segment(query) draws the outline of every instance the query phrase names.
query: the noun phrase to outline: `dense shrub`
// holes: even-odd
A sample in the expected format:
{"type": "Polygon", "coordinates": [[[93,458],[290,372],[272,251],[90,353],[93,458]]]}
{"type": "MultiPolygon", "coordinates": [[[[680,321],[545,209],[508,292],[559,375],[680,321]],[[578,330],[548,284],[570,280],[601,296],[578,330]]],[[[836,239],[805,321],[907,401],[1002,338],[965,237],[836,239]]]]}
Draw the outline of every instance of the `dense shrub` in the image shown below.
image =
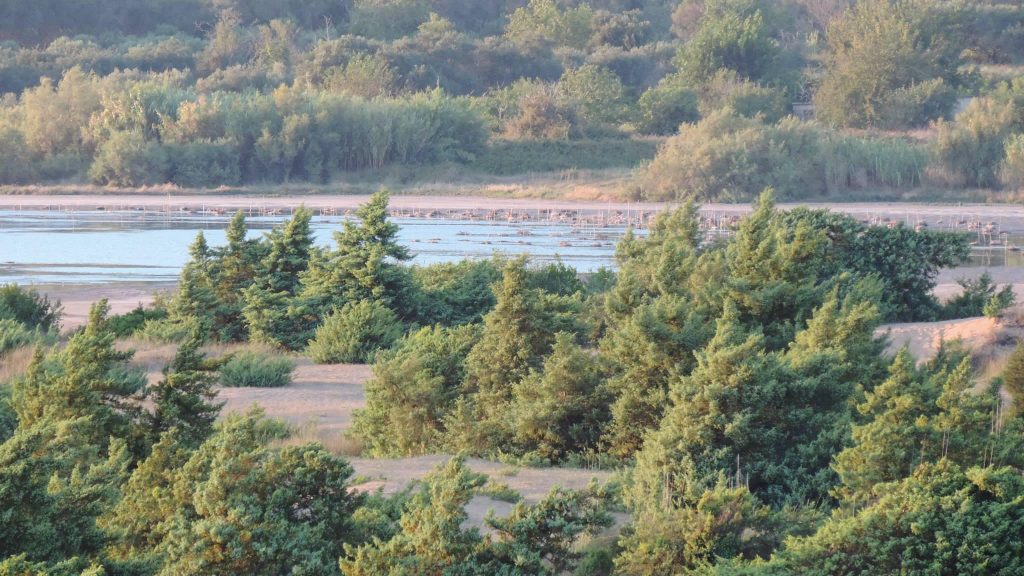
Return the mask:
{"type": "Polygon", "coordinates": [[[390,348],[402,334],[403,328],[393,311],[378,302],[365,300],[353,303],[349,303],[331,313],[317,330],[314,338],[309,344],[307,352],[317,363],[358,363],[370,361],[378,350],[390,348]]]}
{"type": "Polygon", "coordinates": [[[167,182],[169,163],[166,151],[159,143],[146,141],[141,134],[130,132],[114,132],[107,141],[102,144],[89,170],[89,175],[92,181],[98,184],[106,184],[118,186],[138,186],[167,182]]]}
{"type": "Polygon", "coordinates": [[[1006,285],[1000,291],[992,280],[991,276],[987,271],[976,279],[965,278],[957,281],[963,291],[951,299],[943,306],[942,314],[944,318],[952,319],[972,317],[984,315],[989,316],[996,316],[1004,309],[1012,305],[1015,299],[1012,285],[1006,285]]]}
{"type": "Polygon", "coordinates": [[[700,118],[697,93],[688,87],[686,83],[681,77],[674,75],[662,79],[658,85],[644,92],[640,97],[637,104],[637,116],[635,123],[638,131],[645,134],[669,135],[677,132],[680,124],[694,122],[700,118]]]}
{"type": "Polygon", "coordinates": [[[612,168],[632,168],[652,159],[657,151],[657,142],[652,140],[622,139],[574,140],[511,140],[499,139],[494,141],[469,164],[471,168],[491,174],[510,175],[532,172],[544,172],[576,169],[583,170],[598,170],[612,168]]]}
{"type": "Polygon", "coordinates": [[[166,149],[169,160],[169,181],[184,187],[215,187],[221,185],[234,185],[240,182],[240,159],[238,151],[229,141],[206,142],[203,141],[168,145],[166,149]]]}
{"type": "Polygon", "coordinates": [[[817,128],[791,118],[774,125],[767,125],[756,119],[744,118],[729,110],[714,113],[695,125],[684,125],[678,134],[665,142],[652,162],[639,176],[640,197],[653,200],[740,200],[753,198],[767,187],[773,187],[782,198],[798,198],[819,195],[825,191],[824,168],[820,152],[821,142],[817,128]]]}
{"type": "Polygon", "coordinates": [[[295,365],[293,361],[289,358],[256,351],[244,351],[234,355],[221,367],[220,380],[221,385],[227,387],[284,387],[291,383],[291,375],[295,365]]]}
{"type": "Polygon", "coordinates": [[[38,329],[31,329],[20,323],[10,318],[0,318],[0,357],[12,350],[26,346],[36,345],[35,344],[54,340],[55,333],[51,332],[45,332],[38,329]]]}
{"type": "Polygon", "coordinates": [[[1024,185],[1024,134],[1016,134],[1007,138],[1004,148],[1004,159],[1000,174],[1003,185],[1011,189],[1020,190],[1024,185]]]}
{"type": "Polygon", "coordinates": [[[39,328],[45,331],[57,329],[62,313],[62,309],[59,302],[50,301],[48,297],[40,294],[35,290],[22,288],[15,284],[4,284],[0,289],[0,319],[11,319],[31,329],[39,328]]]}
{"type": "Polygon", "coordinates": [[[156,315],[142,321],[141,326],[135,330],[134,334],[145,341],[160,343],[182,343],[196,327],[195,322],[183,322],[177,318],[169,318],[165,315],[156,315]]]}
{"type": "Polygon", "coordinates": [[[936,128],[937,135],[934,144],[936,162],[942,177],[951,185],[977,187],[987,187],[998,186],[1000,179],[1000,170],[1006,152],[1005,141],[1014,124],[1014,108],[1011,102],[997,100],[990,98],[975,99],[953,122],[940,121],[936,128]]]}
{"type": "Polygon", "coordinates": [[[126,337],[131,336],[142,330],[148,321],[157,321],[165,319],[169,312],[164,308],[145,308],[141,304],[129,312],[119,315],[111,316],[108,321],[109,329],[118,337],[126,337]]]}
{"type": "Polygon", "coordinates": [[[928,3],[911,0],[867,0],[857,3],[829,28],[828,39],[830,50],[823,79],[815,97],[817,115],[822,120],[842,126],[890,128],[919,126],[949,113],[956,99],[956,89],[960,82],[958,67],[961,49],[958,22],[950,12],[931,8],[928,3]]]}
{"type": "Polygon", "coordinates": [[[752,118],[758,117],[767,123],[775,123],[788,114],[789,107],[785,92],[779,89],[760,85],[752,81],[741,78],[731,71],[721,71],[713,76],[700,90],[700,103],[699,108],[702,115],[707,116],[719,109],[728,109],[739,115],[752,118]]]}
{"type": "Polygon", "coordinates": [[[900,138],[890,137],[850,136],[833,133],[826,141],[823,148],[829,190],[888,188],[912,188],[920,185],[931,160],[927,146],[900,138]]]}

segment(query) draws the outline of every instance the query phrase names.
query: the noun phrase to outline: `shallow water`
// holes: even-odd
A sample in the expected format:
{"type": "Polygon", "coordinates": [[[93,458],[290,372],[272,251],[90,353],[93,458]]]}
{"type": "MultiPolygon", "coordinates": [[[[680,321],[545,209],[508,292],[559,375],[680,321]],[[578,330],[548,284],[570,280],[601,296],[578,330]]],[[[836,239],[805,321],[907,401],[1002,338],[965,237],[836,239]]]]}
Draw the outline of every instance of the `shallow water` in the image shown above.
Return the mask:
{"type": "MultiPolygon", "coordinates": [[[[188,259],[187,248],[201,229],[212,247],[226,243],[225,231],[231,216],[124,211],[0,211],[0,282],[15,282],[23,284],[71,284],[120,282],[172,282],[188,259]]],[[[487,258],[498,252],[510,255],[527,254],[535,261],[550,261],[557,258],[583,272],[611,265],[615,243],[626,230],[622,227],[575,229],[568,224],[487,222],[431,219],[395,218],[400,227],[399,241],[410,249],[415,256],[411,263],[423,265],[440,262],[487,258]]],[[[333,245],[332,233],[342,228],[343,216],[314,216],[312,225],[317,245],[333,245]]],[[[249,217],[249,237],[258,237],[288,217],[284,216],[249,217]]]]}

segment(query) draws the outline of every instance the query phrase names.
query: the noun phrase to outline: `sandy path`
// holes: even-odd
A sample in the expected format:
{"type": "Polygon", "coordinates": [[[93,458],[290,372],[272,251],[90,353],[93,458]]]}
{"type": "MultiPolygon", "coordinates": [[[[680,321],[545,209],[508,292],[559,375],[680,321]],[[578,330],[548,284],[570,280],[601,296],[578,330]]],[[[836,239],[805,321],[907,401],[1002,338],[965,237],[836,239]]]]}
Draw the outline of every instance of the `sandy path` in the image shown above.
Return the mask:
{"type": "Polygon", "coordinates": [[[894,353],[906,346],[916,360],[924,361],[934,357],[942,341],[949,342],[960,340],[968,349],[979,350],[995,343],[998,332],[997,320],[990,318],[980,317],[946,321],[891,324],[881,326],[876,333],[888,335],[889,341],[888,352],[894,353]]]}
{"type": "Polygon", "coordinates": [[[312,434],[329,446],[336,443],[341,434],[351,423],[353,410],[365,406],[364,383],[372,374],[368,365],[318,365],[307,359],[300,359],[293,374],[293,384],[282,388],[222,388],[219,392],[219,399],[226,402],[223,413],[243,411],[257,403],[270,415],[301,427],[309,427],[312,434]]]}

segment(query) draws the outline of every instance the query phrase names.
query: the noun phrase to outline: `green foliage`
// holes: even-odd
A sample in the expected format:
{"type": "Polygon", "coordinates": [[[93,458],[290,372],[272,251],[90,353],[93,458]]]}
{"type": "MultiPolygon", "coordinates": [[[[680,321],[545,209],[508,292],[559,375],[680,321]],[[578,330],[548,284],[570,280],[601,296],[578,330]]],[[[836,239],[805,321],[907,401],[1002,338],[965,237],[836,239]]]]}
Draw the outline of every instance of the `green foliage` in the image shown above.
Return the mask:
{"type": "Polygon", "coordinates": [[[362,363],[371,361],[378,351],[390,348],[401,335],[403,328],[392,311],[378,302],[367,300],[349,302],[326,317],[307,347],[307,353],[318,363],[362,363]]]}
{"type": "Polygon", "coordinates": [[[0,289],[0,319],[7,319],[12,320],[30,329],[38,328],[44,331],[58,329],[62,310],[60,303],[51,301],[47,296],[39,294],[36,290],[23,288],[15,284],[4,284],[0,289]]]}
{"type": "Polygon", "coordinates": [[[481,335],[477,325],[455,328],[423,328],[406,336],[398,342],[394,348],[379,355],[373,368],[373,376],[366,384],[366,407],[354,413],[353,434],[363,439],[372,454],[380,456],[404,455],[425,453],[443,446],[446,433],[445,419],[459,395],[464,375],[464,360],[481,335]]]}
{"type": "Polygon", "coordinates": [[[662,574],[698,574],[711,568],[716,560],[734,558],[754,558],[770,550],[770,531],[774,529],[770,511],[756,500],[745,488],[728,486],[723,478],[714,486],[706,490],[679,494],[665,493],[636,511],[637,515],[620,542],[624,550],[615,559],[616,573],[623,573],[652,576],[662,574]]]}
{"type": "MultiPolygon", "coordinates": [[[[504,269],[501,283],[495,287],[496,307],[484,317],[484,327],[481,337],[466,357],[464,390],[474,394],[474,409],[479,411],[479,420],[474,427],[481,439],[486,438],[486,447],[502,445],[498,439],[510,437],[511,431],[506,411],[513,397],[513,386],[527,376],[531,368],[538,369],[542,358],[548,352],[553,341],[553,334],[546,323],[552,319],[545,311],[537,291],[528,287],[525,263],[521,260],[510,262],[504,269]]],[[[484,447],[468,445],[460,448],[476,451],[484,447]]],[[[461,427],[470,423],[462,422],[461,427]]]]}
{"type": "Polygon", "coordinates": [[[1008,188],[1016,190],[1020,190],[1024,185],[1024,135],[1016,134],[1008,137],[1005,142],[1004,149],[1004,158],[1000,173],[1001,182],[1008,188]]]}
{"type": "Polygon", "coordinates": [[[932,160],[927,147],[900,138],[880,137],[863,137],[835,134],[828,137],[823,148],[829,192],[850,189],[877,189],[881,188],[904,189],[917,187],[923,182],[925,172],[932,160]]]}
{"type": "Polygon", "coordinates": [[[607,393],[601,385],[601,372],[596,361],[590,353],[576,345],[571,334],[560,332],[556,336],[551,354],[545,359],[543,368],[514,385],[513,392],[512,417],[515,422],[515,441],[525,450],[553,462],[561,460],[569,453],[596,449],[604,425],[609,418],[607,393]]]}
{"type": "Polygon", "coordinates": [[[167,181],[169,173],[169,163],[166,152],[159,144],[146,141],[142,135],[134,132],[113,132],[107,141],[98,149],[97,154],[89,170],[89,177],[95,183],[129,187],[163,183],[167,181]]]}
{"type": "Polygon", "coordinates": [[[691,83],[700,84],[707,82],[720,70],[730,70],[745,78],[754,80],[769,79],[775,68],[779,55],[779,48],[772,38],[763,15],[754,2],[739,0],[718,0],[705,3],[705,9],[697,31],[679,50],[674,62],[681,75],[691,83]]]}
{"type": "Polygon", "coordinates": [[[3,511],[3,520],[0,524],[0,557],[7,558],[23,555],[21,561],[58,563],[98,554],[108,537],[97,525],[97,517],[118,499],[117,487],[127,475],[129,460],[124,440],[111,440],[108,456],[104,456],[94,441],[88,417],[63,420],[46,418],[29,423],[23,420],[15,434],[0,445],[0,506],[3,511]]]}
{"type": "Polygon", "coordinates": [[[529,47],[546,44],[576,48],[583,48],[591,38],[594,14],[588,5],[583,4],[575,8],[562,9],[552,0],[530,0],[527,6],[518,8],[510,15],[506,29],[506,35],[517,44],[529,47]]]}
{"type": "Polygon", "coordinates": [[[926,0],[872,0],[857,3],[828,28],[828,42],[830,50],[826,64],[826,73],[815,96],[816,111],[819,118],[837,125],[859,127],[900,128],[919,126],[949,113],[955,100],[955,91],[960,82],[958,67],[962,42],[955,9],[943,9],[926,0]]]}
{"type": "Polygon", "coordinates": [[[958,115],[955,122],[940,122],[937,126],[937,136],[934,143],[936,162],[951,184],[975,187],[993,187],[999,184],[1001,167],[1006,153],[1005,142],[1014,127],[1014,106],[1009,102],[986,98],[975,100],[962,112],[958,115]]]}
{"type": "Polygon", "coordinates": [[[608,69],[590,63],[579,68],[565,71],[558,83],[559,96],[575,110],[579,119],[586,123],[613,125],[618,124],[625,113],[625,105],[626,97],[625,90],[618,76],[608,69]]]}
{"type": "Polygon", "coordinates": [[[281,387],[288,386],[291,382],[291,374],[295,366],[295,362],[286,357],[267,354],[263,352],[251,351],[243,351],[232,356],[220,369],[220,382],[222,386],[231,387],[281,387]]]}
{"type": "Polygon", "coordinates": [[[727,109],[712,114],[694,125],[682,125],[679,134],[664,142],[653,162],[642,171],[638,184],[641,197],[652,200],[745,200],[753,198],[767,187],[773,187],[782,198],[798,198],[820,194],[825,190],[824,168],[820,153],[821,142],[817,128],[789,118],[775,125],[767,125],[756,119],[745,118],[727,109]]]}
{"type": "Polygon", "coordinates": [[[581,491],[554,490],[533,507],[518,503],[507,518],[487,517],[486,522],[491,534],[484,538],[476,527],[464,528],[468,516],[464,509],[476,490],[484,484],[485,478],[468,470],[460,459],[453,459],[435,470],[424,479],[422,488],[411,497],[399,521],[400,531],[389,540],[375,539],[357,548],[346,547],[347,557],[340,561],[341,572],[347,576],[450,573],[471,574],[520,574],[552,575],[573,569],[580,555],[572,547],[581,534],[592,533],[610,524],[610,518],[604,509],[604,495],[594,486],[581,491]]]}
{"type": "Polygon", "coordinates": [[[157,567],[159,574],[194,573],[217,574],[249,573],[266,574],[296,571],[315,574],[331,573],[343,544],[355,538],[352,515],[361,499],[348,493],[347,483],[352,474],[351,467],[316,444],[272,448],[269,443],[288,436],[284,425],[265,419],[259,410],[244,414],[231,415],[217,425],[215,433],[194,452],[183,451],[172,434],[165,435],[127,482],[123,499],[110,514],[109,522],[123,530],[113,552],[157,567]]]}
{"type": "Polygon", "coordinates": [[[120,352],[114,348],[115,335],[109,330],[107,323],[108,303],[103,299],[92,307],[88,323],[84,329],[72,336],[66,347],[45,354],[38,348],[24,377],[14,382],[11,404],[18,416],[19,426],[27,429],[38,423],[83,419],[75,431],[88,446],[105,447],[114,439],[128,440],[134,453],[142,449],[143,435],[137,424],[142,411],[137,402],[145,384],[145,374],[128,367],[127,362],[132,356],[132,352],[120,352]]]}
{"type": "MultiPolygon", "coordinates": [[[[157,443],[164,434],[175,428],[178,442],[183,446],[196,448],[211,434],[214,421],[219,414],[222,405],[213,402],[217,394],[213,387],[218,378],[215,370],[199,351],[200,341],[196,333],[178,349],[173,361],[164,367],[162,379],[150,388],[149,395],[153,405],[147,422],[152,443],[157,443]]],[[[234,378],[245,379],[236,374],[234,378]]]]}
{"type": "Polygon", "coordinates": [[[947,460],[932,464],[922,464],[906,479],[876,487],[875,502],[854,514],[833,516],[814,536],[787,541],[787,550],[776,560],[782,573],[821,574],[894,574],[904,572],[975,574],[1010,574],[1022,570],[1021,528],[1024,497],[1019,472],[1010,468],[963,468],[947,460]]]}
{"type": "Polygon", "coordinates": [[[110,329],[117,337],[122,338],[132,336],[141,331],[146,324],[151,321],[157,321],[166,319],[168,315],[168,311],[164,308],[160,307],[146,308],[140,302],[140,305],[128,312],[123,314],[111,316],[109,320],[109,325],[110,329]]]}
{"type": "Polygon", "coordinates": [[[313,328],[310,324],[314,317],[311,311],[304,310],[304,303],[296,299],[300,288],[301,275],[308,267],[314,240],[310,231],[311,211],[301,206],[283,227],[273,229],[266,239],[270,249],[259,265],[251,284],[244,289],[244,305],[243,312],[251,339],[291,350],[303,349],[312,335],[313,328]]]}
{"type": "Polygon", "coordinates": [[[324,80],[325,87],[333,91],[342,92],[369,99],[380,97],[390,96],[395,92],[397,82],[396,73],[387,60],[379,55],[357,54],[348,61],[344,67],[338,67],[328,71],[324,80]]]}
{"type": "Polygon", "coordinates": [[[335,308],[362,300],[374,300],[383,305],[404,309],[403,302],[405,285],[409,280],[397,264],[410,258],[408,250],[397,242],[398,227],[388,219],[388,207],[389,191],[382,189],[373,195],[367,203],[360,206],[355,213],[359,222],[345,221],[342,231],[334,233],[335,249],[317,253],[309,264],[309,270],[302,278],[301,296],[324,314],[335,308]]]}
{"type": "MultiPolygon", "coordinates": [[[[612,168],[633,168],[653,158],[657,150],[657,143],[649,140],[619,139],[571,140],[554,139],[534,140],[513,140],[502,139],[492,141],[486,149],[481,151],[469,165],[473,169],[496,175],[506,175],[521,174],[527,171],[550,172],[576,169],[581,170],[598,170],[612,168]]],[[[677,122],[670,128],[673,133],[678,126],[677,122]]]]}
{"type": "Polygon", "coordinates": [[[702,115],[707,116],[717,110],[728,109],[741,116],[752,118],[758,117],[767,123],[776,123],[788,114],[789,106],[785,93],[779,89],[761,85],[739,76],[734,71],[722,70],[709,79],[700,89],[700,104],[699,109],[702,115]]]}
{"type": "Polygon", "coordinates": [[[872,501],[876,496],[874,490],[877,485],[906,478],[921,464],[948,460],[962,467],[1009,464],[1020,467],[1020,439],[1015,432],[1012,421],[1000,421],[998,392],[994,387],[982,393],[974,393],[970,360],[944,350],[922,371],[915,368],[907,352],[901,352],[891,365],[889,378],[867,393],[858,408],[865,422],[853,426],[853,445],[838,454],[834,466],[842,481],[836,493],[847,503],[855,505],[872,501]]]}
{"type": "Polygon", "coordinates": [[[662,79],[657,86],[650,88],[641,95],[637,103],[637,115],[636,126],[639,131],[646,134],[667,135],[674,134],[682,123],[691,123],[699,120],[698,99],[696,92],[690,88],[685,80],[680,75],[670,75],[662,79]]]}
{"type": "Polygon", "coordinates": [[[1019,416],[1024,414],[1024,345],[1018,343],[1008,360],[1002,375],[1003,384],[1004,388],[1011,397],[1012,405],[1016,414],[1019,416]]]}
{"type": "Polygon", "coordinates": [[[957,281],[964,291],[948,301],[943,307],[942,317],[951,319],[972,317],[983,315],[993,317],[997,316],[1003,310],[1013,305],[1015,298],[1012,285],[1005,285],[1002,290],[998,290],[989,273],[987,271],[976,279],[963,278],[957,281]]]}
{"type": "Polygon", "coordinates": [[[0,320],[0,357],[11,351],[19,348],[41,344],[52,344],[56,339],[56,334],[51,332],[44,332],[39,329],[29,329],[22,324],[12,319],[4,318],[0,320]]]}
{"type": "Polygon", "coordinates": [[[411,267],[410,271],[417,288],[419,316],[446,326],[467,324],[480,322],[485,314],[494,306],[496,300],[490,286],[501,279],[500,261],[495,260],[465,260],[455,263],[440,263],[422,267],[416,266],[411,267]]]}

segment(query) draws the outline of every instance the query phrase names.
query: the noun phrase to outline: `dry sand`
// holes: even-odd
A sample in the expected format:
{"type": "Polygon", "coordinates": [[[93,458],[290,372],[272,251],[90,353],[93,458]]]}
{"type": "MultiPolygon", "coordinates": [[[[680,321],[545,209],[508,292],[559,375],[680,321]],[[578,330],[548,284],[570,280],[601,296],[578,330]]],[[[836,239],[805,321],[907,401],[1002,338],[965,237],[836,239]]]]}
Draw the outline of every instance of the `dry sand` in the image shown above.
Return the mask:
{"type": "Polygon", "coordinates": [[[63,285],[42,285],[33,287],[52,299],[61,301],[63,309],[62,326],[65,331],[72,330],[86,324],[92,304],[106,297],[111,309],[111,314],[124,314],[139,306],[150,304],[157,293],[173,291],[175,284],[157,283],[111,283],[109,284],[63,285]]]}

